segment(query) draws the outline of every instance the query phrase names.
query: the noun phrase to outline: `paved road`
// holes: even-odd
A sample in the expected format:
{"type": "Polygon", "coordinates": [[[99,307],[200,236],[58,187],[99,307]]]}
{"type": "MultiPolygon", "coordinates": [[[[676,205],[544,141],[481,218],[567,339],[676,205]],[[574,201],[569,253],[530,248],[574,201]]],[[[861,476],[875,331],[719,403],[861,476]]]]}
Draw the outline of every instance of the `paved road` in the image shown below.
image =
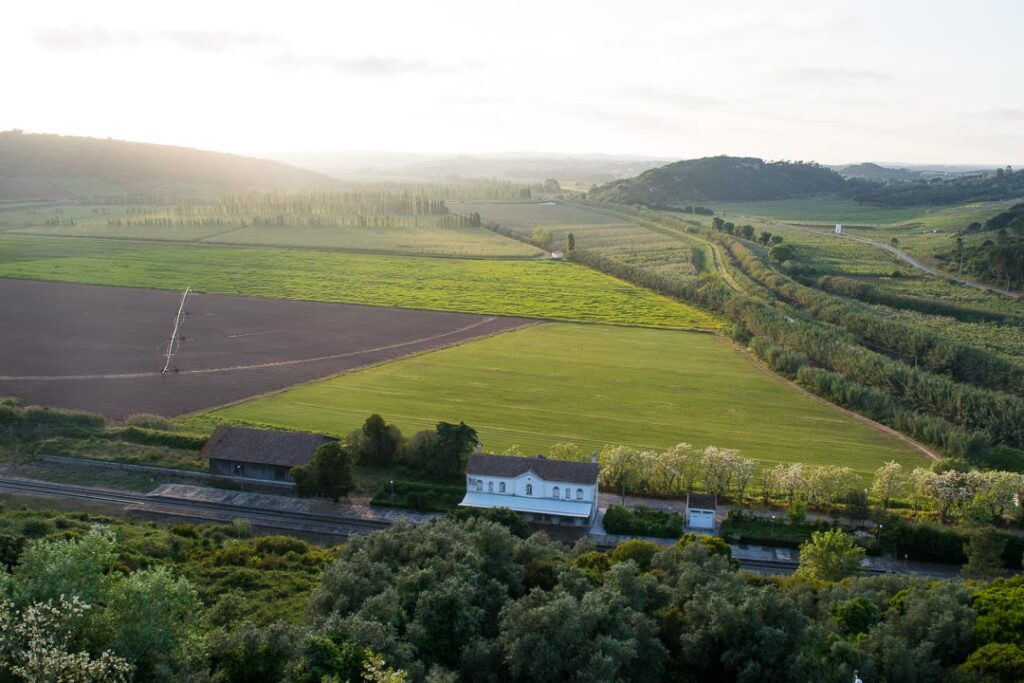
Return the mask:
{"type": "Polygon", "coordinates": [[[908,253],[890,245],[863,237],[844,233],[837,234],[833,232],[828,232],[811,228],[797,224],[786,224],[790,227],[817,234],[830,234],[839,238],[843,238],[868,244],[888,252],[913,267],[933,276],[938,277],[963,285],[997,294],[1012,299],[1020,299],[1023,294],[953,275],[925,264],[908,253]]]}

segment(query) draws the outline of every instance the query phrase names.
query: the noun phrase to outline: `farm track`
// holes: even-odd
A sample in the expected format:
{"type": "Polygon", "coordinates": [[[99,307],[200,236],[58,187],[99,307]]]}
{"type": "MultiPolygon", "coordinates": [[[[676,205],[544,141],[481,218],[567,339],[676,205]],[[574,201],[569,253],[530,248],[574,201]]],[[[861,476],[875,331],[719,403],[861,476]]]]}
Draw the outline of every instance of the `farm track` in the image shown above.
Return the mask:
{"type": "MultiPolygon", "coordinates": [[[[464,333],[497,320],[497,316],[491,316],[460,328],[436,335],[419,339],[355,351],[307,358],[285,360],[253,364],[183,370],[173,373],[180,375],[205,374],[262,369],[354,357],[362,355],[394,350],[409,346],[438,341],[449,336],[464,333]]],[[[0,375],[0,381],[40,381],[51,380],[56,381],[73,380],[128,379],[161,376],[166,372],[155,372],[98,374],[62,375],[38,375],[14,376],[0,375]]],[[[271,334],[268,332],[234,336],[238,337],[271,334]]],[[[530,324],[524,321],[524,325],[530,324]]]]}
{"type": "Polygon", "coordinates": [[[344,539],[357,535],[365,535],[391,526],[391,522],[313,513],[302,513],[279,510],[255,510],[249,507],[224,503],[186,501],[181,499],[76,485],[0,476],[0,492],[48,498],[83,500],[122,506],[126,512],[156,516],[227,524],[235,518],[244,518],[258,528],[298,534],[310,534],[344,539]]]}

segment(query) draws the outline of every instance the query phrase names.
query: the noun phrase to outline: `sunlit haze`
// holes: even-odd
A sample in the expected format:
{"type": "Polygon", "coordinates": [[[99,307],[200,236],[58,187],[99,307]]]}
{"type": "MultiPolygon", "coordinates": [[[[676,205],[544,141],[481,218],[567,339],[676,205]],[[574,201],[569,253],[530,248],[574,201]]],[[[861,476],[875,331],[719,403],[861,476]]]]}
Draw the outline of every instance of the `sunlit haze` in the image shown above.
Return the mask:
{"type": "Polygon", "coordinates": [[[632,154],[674,158],[734,154],[825,162],[1024,163],[1024,85],[1017,49],[1024,8],[1020,2],[699,3],[679,2],[360,2],[227,3],[206,2],[12,2],[0,24],[0,57],[4,65],[0,128],[177,144],[240,153],[351,149],[459,153],[513,151],[632,154]]]}

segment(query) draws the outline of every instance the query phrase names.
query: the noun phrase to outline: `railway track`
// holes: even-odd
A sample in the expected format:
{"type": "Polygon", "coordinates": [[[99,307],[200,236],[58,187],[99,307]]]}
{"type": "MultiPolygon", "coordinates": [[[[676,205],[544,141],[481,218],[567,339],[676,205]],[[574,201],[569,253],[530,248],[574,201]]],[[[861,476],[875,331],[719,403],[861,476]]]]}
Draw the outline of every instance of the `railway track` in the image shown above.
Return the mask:
{"type": "Polygon", "coordinates": [[[93,501],[123,506],[125,510],[149,515],[212,522],[228,522],[236,518],[246,519],[255,526],[266,529],[327,536],[342,539],[355,535],[365,535],[391,526],[391,522],[313,513],[303,513],[280,510],[255,510],[251,507],[226,503],[189,500],[76,485],[6,477],[0,477],[0,492],[55,498],[93,501]]]}

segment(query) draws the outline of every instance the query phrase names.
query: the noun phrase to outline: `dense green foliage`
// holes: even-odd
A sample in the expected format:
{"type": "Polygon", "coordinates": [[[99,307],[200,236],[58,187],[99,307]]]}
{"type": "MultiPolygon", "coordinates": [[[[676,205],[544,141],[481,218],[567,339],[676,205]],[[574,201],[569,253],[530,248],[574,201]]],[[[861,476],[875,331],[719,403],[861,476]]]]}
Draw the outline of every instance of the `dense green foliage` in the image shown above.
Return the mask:
{"type": "Polygon", "coordinates": [[[311,461],[305,465],[298,465],[291,468],[290,473],[295,482],[295,492],[302,497],[317,496],[331,498],[335,503],[353,489],[352,466],[352,457],[344,445],[336,441],[331,441],[318,447],[311,461]]]}
{"type": "Polygon", "coordinates": [[[936,179],[911,182],[896,182],[879,185],[863,185],[855,188],[848,194],[853,198],[862,202],[884,206],[899,207],[918,205],[949,205],[970,202],[1014,199],[1024,195],[1024,170],[1017,171],[998,169],[993,173],[986,173],[945,180],[936,179]]]}
{"type": "Polygon", "coordinates": [[[638,506],[630,508],[620,505],[612,505],[606,511],[603,521],[606,532],[615,535],[629,535],[671,538],[677,538],[682,534],[683,522],[682,517],[677,513],[658,510],[643,506],[638,506]]]}
{"type": "Polygon", "coordinates": [[[448,511],[456,508],[465,494],[465,487],[441,484],[393,480],[375,487],[370,503],[374,505],[405,508],[418,511],[448,511]]]}
{"type": "Polygon", "coordinates": [[[370,658],[405,672],[411,681],[546,681],[552,672],[571,681],[817,681],[846,683],[856,668],[865,680],[943,681],[979,673],[1010,681],[1024,637],[1024,593],[1020,579],[968,584],[892,576],[828,581],[826,577],[780,579],[757,577],[739,572],[722,540],[688,535],[669,548],[634,540],[600,554],[584,543],[571,548],[527,532],[501,511],[462,513],[417,528],[404,523],[328,552],[289,537],[235,538],[230,529],[180,524],[164,530],[153,525],[23,510],[0,512],[0,519],[12,539],[22,539],[11,561],[14,571],[0,579],[0,592],[18,605],[33,604],[62,592],[90,605],[84,621],[64,621],[66,649],[99,658],[104,649],[125,660],[140,680],[286,681],[290,683],[318,683],[326,676],[359,681],[370,658]],[[111,532],[90,531],[98,520],[106,522],[111,532]]]}
{"type": "Polygon", "coordinates": [[[588,197],[602,201],[649,205],[677,205],[693,201],[748,201],[782,199],[839,192],[845,189],[848,183],[836,172],[813,163],[791,162],[765,162],[761,159],[719,156],[678,162],[647,171],[632,179],[617,181],[591,191],[588,197]]]}

